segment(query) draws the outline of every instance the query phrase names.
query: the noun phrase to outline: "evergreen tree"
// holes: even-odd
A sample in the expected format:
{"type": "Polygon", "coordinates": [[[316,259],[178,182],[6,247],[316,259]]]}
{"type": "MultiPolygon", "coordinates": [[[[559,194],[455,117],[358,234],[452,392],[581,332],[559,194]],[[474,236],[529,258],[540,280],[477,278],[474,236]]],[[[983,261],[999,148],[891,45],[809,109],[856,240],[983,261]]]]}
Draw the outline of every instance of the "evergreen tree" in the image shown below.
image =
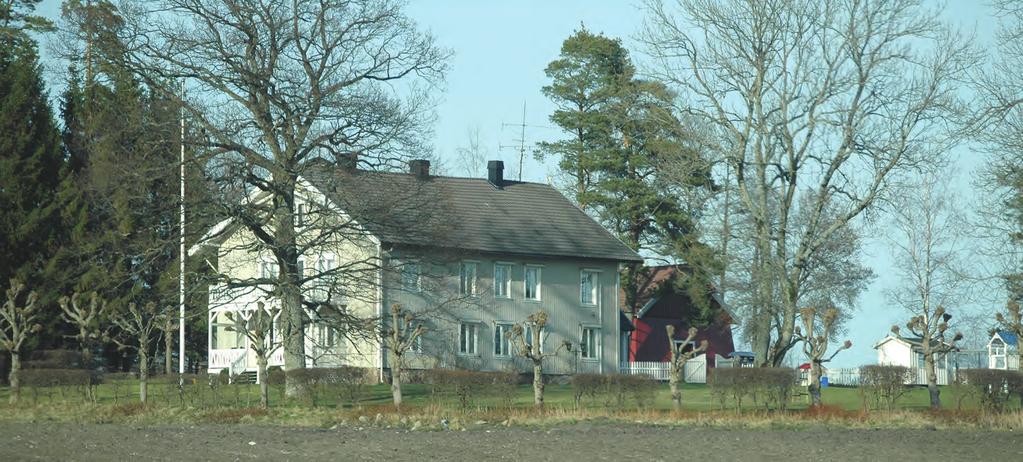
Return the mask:
{"type": "MultiPolygon", "coordinates": [[[[547,67],[546,74],[553,81],[542,90],[558,107],[550,119],[571,136],[563,140],[539,144],[539,157],[555,156],[558,160],[560,169],[572,179],[575,198],[580,207],[593,214],[628,246],[646,256],[656,255],[687,264],[693,271],[691,277],[677,278],[696,302],[705,301],[713,257],[708,248],[699,241],[697,223],[698,212],[682,202],[679,188],[712,188],[708,166],[698,153],[688,148],[686,126],[673,114],[672,103],[675,95],[660,82],[637,79],[631,59],[619,41],[582,29],[567,39],[562,46],[561,56],[547,67]],[[689,172],[682,183],[660,179],[662,165],[685,163],[689,172]]],[[[628,305],[632,305],[645,273],[633,264],[625,272],[622,283],[628,305]]]]}
{"type": "MultiPolygon", "coordinates": [[[[58,132],[55,127],[43,82],[34,43],[21,40],[15,47],[0,49],[0,134],[0,200],[0,261],[0,284],[5,284],[12,277],[17,277],[33,288],[38,286],[47,258],[51,254],[58,209],[53,198],[59,184],[62,161],[58,132]]],[[[55,298],[50,294],[40,293],[40,303],[44,306],[55,298]]]]}

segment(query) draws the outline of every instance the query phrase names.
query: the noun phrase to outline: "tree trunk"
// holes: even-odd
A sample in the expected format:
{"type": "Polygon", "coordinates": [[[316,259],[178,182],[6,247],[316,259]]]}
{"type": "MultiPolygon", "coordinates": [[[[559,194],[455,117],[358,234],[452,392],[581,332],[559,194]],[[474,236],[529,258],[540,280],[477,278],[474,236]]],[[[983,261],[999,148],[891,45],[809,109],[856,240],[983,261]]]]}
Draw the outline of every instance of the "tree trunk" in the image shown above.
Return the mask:
{"type": "Polygon", "coordinates": [[[165,374],[169,375],[173,374],[173,366],[172,357],[174,342],[174,338],[172,330],[172,327],[169,323],[164,335],[165,341],[165,374]]]}
{"type": "Polygon", "coordinates": [[[397,410],[400,410],[402,399],[401,378],[400,377],[402,368],[396,364],[392,364],[391,373],[391,387],[393,402],[397,410]]]}
{"type": "Polygon", "coordinates": [[[259,378],[260,404],[260,408],[264,409],[268,409],[269,405],[269,391],[267,371],[268,360],[267,360],[266,355],[257,355],[257,369],[259,378]]]}
{"type": "MultiPolygon", "coordinates": [[[[273,181],[280,186],[274,196],[273,239],[282,260],[277,277],[277,290],[281,303],[282,317],[284,321],[284,337],[283,341],[285,369],[292,370],[304,368],[306,359],[305,350],[304,319],[301,292],[298,282],[301,276],[298,272],[298,257],[296,249],[296,235],[293,212],[291,208],[293,204],[296,179],[293,173],[278,171],[273,173],[273,181]]],[[[286,378],[285,390],[288,397],[299,397],[306,393],[301,384],[286,378]]]]}
{"type": "Polygon", "coordinates": [[[533,380],[534,396],[534,405],[537,407],[543,407],[544,403],[544,383],[542,362],[538,361],[534,361],[534,376],[533,380]]]}
{"type": "Polygon", "coordinates": [[[671,398],[672,399],[673,407],[676,411],[682,409],[682,399],[680,385],[682,368],[678,367],[674,360],[670,365],[669,385],[671,398]]]}
{"type": "Polygon", "coordinates": [[[820,363],[811,360],[810,377],[809,376],[808,392],[810,395],[813,407],[817,407],[822,404],[821,395],[821,378],[822,372],[820,363]]]}
{"type": "Polygon", "coordinates": [[[13,404],[18,403],[20,396],[20,367],[21,369],[20,354],[17,352],[11,352],[11,367],[9,375],[10,393],[9,402],[13,404]]]}
{"type": "Polygon", "coordinates": [[[140,350],[139,355],[139,393],[140,401],[143,405],[147,403],[148,395],[148,357],[145,351],[140,350]]]}
{"type": "Polygon", "coordinates": [[[932,409],[938,409],[941,407],[940,398],[940,391],[938,387],[934,356],[933,352],[925,352],[925,357],[924,355],[927,378],[927,386],[930,399],[930,405],[932,409]]]}

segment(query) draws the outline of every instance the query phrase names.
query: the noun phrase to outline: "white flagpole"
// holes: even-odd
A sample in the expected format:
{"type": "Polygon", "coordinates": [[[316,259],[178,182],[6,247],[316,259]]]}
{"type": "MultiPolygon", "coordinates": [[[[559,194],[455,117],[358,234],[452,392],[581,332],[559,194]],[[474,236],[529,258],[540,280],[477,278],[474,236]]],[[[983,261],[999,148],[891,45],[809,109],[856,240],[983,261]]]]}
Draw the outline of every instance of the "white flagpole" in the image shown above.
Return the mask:
{"type": "Polygon", "coordinates": [[[182,104],[180,112],[180,204],[179,208],[180,214],[179,243],[179,385],[183,385],[183,375],[185,371],[185,255],[185,149],[184,144],[185,130],[184,107],[184,80],[181,81],[181,96],[182,104]]]}

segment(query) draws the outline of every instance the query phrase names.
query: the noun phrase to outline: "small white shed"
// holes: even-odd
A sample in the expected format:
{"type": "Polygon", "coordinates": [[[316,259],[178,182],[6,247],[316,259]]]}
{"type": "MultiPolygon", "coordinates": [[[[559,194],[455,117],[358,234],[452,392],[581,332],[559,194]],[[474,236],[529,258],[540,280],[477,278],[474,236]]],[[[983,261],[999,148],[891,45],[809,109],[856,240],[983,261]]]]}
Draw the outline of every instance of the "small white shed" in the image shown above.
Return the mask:
{"type": "MultiPolygon", "coordinates": [[[[909,384],[927,384],[927,377],[923,355],[921,338],[913,338],[897,337],[893,335],[889,335],[874,344],[874,348],[878,353],[878,365],[893,365],[907,367],[915,372],[914,377],[909,384]]],[[[952,364],[948,354],[938,354],[935,358],[937,380],[939,385],[948,385],[953,375],[949,373],[952,364]]]]}
{"type": "Polygon", "coordinates": [[[992,369],[1013,370],[1020,370],[1018,337],[1013,333],[1005,331],[998,331],[993,334],[991,339],[987,345],[989,362],[988,367],[992,369]]]}

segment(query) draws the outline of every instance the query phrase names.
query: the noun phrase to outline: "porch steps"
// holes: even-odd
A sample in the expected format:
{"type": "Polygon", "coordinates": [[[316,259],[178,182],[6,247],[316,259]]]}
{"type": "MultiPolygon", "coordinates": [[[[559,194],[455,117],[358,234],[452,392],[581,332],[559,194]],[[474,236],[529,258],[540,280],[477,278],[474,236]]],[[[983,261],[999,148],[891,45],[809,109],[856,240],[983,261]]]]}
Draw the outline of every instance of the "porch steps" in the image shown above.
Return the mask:
{"type": "Polygon", "coordinates": [[[257,383],[257,371],[246,371],[240,373],[236,375],[232,381],[232,383],[239,384],[253,384],[257,383]]]}

